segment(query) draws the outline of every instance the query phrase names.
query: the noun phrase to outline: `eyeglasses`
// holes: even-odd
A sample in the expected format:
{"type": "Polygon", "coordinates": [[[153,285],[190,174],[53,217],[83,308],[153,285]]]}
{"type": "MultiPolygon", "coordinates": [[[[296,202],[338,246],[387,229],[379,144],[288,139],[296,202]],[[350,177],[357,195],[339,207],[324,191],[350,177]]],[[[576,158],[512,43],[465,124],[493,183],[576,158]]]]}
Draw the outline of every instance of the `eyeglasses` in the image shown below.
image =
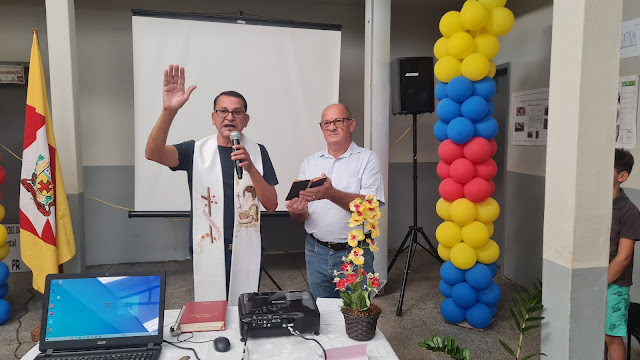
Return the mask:
{"type": "Polygon", "coordinates": [[[345,123],[345,121],[352,120],[351,118],[340,118],[330,121],[323,121],[319,123],[321,128],[324,129],[328,129],[331,125],[332,124],[336,126],[338,128],[342,127],[345,123]]]}
{"type": "Polygon", "coordinates": [[[218,110],[214,110],[214,111],[219,118],[226,118],[230,112],[234,118],[239,119],[243,117],[246,113],[245,111],[241,110],[237,110],[231,111],[224,109],[220,109],[218,110]]]}

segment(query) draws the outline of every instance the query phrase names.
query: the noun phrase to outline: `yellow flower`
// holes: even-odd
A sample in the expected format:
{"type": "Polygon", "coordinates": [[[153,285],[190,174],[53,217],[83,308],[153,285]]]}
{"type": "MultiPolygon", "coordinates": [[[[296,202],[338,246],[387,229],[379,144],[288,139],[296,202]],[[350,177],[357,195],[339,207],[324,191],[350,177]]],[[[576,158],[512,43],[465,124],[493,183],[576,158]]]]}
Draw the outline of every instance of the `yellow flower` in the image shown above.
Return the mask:
{"type": "Polygon", "coordinates": [[[371,207],[375,207],[377,210],[379,207],[379,201],[376,199],[375,195],[370,194],[365,196],[365,203],[366,203],[371,207]]]}
{"type": "Polygon", "coordinates": [[[349,205],[349,207],[352,212],[358,211],[362,211],[361,210],[364,205],[364,203],[362,199],[358,198],[355,198],[349,205]]]}
{"type": "Polygon", "coordinates": [[[352,215],[352,216],[349,221],[349,226],[352,227],[359,226],[363,224],[364,223],[364,219],[362,215],[362,213],[354,212],[352,215]]]}
{"type": "Polygon", "coordinates": [[[352,247],[356,247],[358,246],[358,242],[364,239],[364,234],[362,230],[360,229],[355,229],[349,232],[348,241],[350,246],[352,247]]]}
{"type": "Polygon", "coordinates": [[[379,249],[376,242],[370,239],[367,239],[367,241],[369,244],[369,249],[373,252],[378,252],[379,250],[379,249]]]}
{"type": "Polygon", "coordinates": [[[369,222],[377,222],[377,221],[381,216],[381,215],[380,211],[376,208],[370,208],[369,211],[366,212],[364,218],[369,222]]]}
{"type": "Polygon", "coordinates": [[[374,238],[378,237],[380,235],[380,231],[378,227],[378,221],[372,221],[374,222],[369,222],[365,225],[365,229],[370,230],[371,237],[374,238]]]}
{"type": "Polygon", "coordinates": [[[353,249],[349,255],[349,259],[356,265],[360,265],[364,264],[364,259],[365,261],[363,254],[364,253],[362,249],[358,247],[357,247],[353,249]]]}

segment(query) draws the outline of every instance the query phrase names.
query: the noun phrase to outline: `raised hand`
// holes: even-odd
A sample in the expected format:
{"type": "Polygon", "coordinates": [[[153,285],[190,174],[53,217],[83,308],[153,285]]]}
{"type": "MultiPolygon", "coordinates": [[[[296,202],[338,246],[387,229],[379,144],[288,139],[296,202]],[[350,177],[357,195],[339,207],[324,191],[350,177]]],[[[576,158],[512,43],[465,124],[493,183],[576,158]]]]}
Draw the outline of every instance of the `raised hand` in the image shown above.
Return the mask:
{"type": "Polygon", "coordinates": [[[169,65],[168,69],[164,69],[164,75],[162,92],[163,98],[163,109],[176,111],[182,107],[188,100],[192,92],[196,89],[195,85],[190,86],[185,92],[185,71],[184,67],[179,67],[179,65],[169,65]]]}

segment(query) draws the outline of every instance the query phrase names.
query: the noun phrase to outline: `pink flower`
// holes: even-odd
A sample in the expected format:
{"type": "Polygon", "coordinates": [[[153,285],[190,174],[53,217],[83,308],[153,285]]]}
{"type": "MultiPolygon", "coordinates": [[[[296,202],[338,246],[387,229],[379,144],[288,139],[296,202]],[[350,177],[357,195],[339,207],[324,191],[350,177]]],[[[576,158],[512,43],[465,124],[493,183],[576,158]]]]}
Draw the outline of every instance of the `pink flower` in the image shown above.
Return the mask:
{"type": "Polygon", "coordinates": [[[344,290],[347,284],[348,283],[344,280],[346,279],[340,279],[337,284],[336,287],[341,290],[344,290]]]}
{"type": "Polygon", "coordinates": [[[351,285],[351,284],[355,282],[357,278],[355,274],[347,274],[345,278],[346,282],[351,285]]]}
{"type": "Polygon", "coordinates": [[[341,271],[346,271],[351,270],[351,265],[348,263],[343,263],[341,267],[341,271]]]}

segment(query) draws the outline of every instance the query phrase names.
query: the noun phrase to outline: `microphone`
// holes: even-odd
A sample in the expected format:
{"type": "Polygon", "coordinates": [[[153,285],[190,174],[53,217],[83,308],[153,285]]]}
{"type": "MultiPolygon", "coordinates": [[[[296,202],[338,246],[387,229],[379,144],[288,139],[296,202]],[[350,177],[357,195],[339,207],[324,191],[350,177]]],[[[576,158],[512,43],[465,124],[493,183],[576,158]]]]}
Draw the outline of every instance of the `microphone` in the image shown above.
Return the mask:
{"type": "MultiPolygon", "coordinates": [[[[240,143],[240,133],[237,131],[233,131],[230,135],[231,140],[233,145],[239,145],[240,143]]],[[[240,160],[235,160],[235,168],[238,179],[242,179],[243,170],[241,166],[240,165],[240,160]]]]}

